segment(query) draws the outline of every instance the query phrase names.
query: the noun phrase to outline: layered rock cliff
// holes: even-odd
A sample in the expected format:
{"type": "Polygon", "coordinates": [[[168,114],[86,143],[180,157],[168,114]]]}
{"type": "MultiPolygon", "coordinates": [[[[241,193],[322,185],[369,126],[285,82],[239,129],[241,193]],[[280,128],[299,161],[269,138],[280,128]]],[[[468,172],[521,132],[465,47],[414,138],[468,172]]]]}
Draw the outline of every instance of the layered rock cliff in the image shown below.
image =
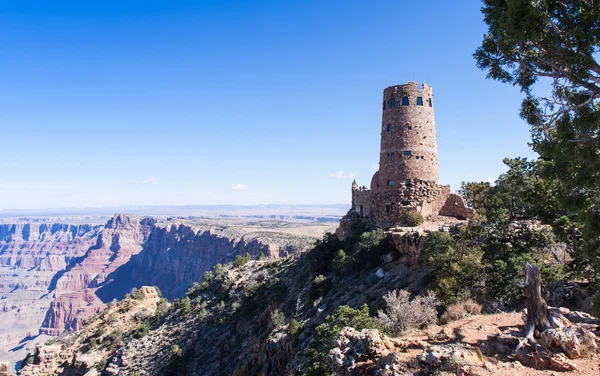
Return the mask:
{"type": "Polygon", "coordinates": [[[41,223],[19,223],[17,224],[0,224],[0,353],[3,359],[12,359],[8,353],[19,349],[19,341],[36,336],[52,299],[46,294],[57,274],[76,259],[82,256],[95,243],[102,226],[41,223]]]}
{"type": "Polygon", "coordinates": [[[55,286],[50,286],[51,292],[54,299],[50,305],[39,332],[51,335],[59,335],[64,329],[77,330],[81,328],[83,320],[103,309],[104,304],[95,294],[96,288],[102,284],[107,276],[121,266],[128,262],[132,256],[140,252],[143,245],[154,228],[156,221],[151,218],[140,218],[121,215],[117,215],[108,221],[105,227],[100,233],[95,244],[77,261],[67,266],[64,272],[56,280],[55,286]]]}
{"type": "Polygon", "coordinates": [[[97,291],[97,295],[105,302],[122,297],[133,288],[148,285],[158,286],[166,297],[171,298],[181,297],[194,282],[201,281],[204,273],[215,265],[233,260],[236,256],[248,253],[255,259],[262,253],[266,259],[274,259],[307,249],[315,241],[313,237],[241,228],[237,226],[180,224],[156,227],[149,237],[142,251],[132,258],[131,262],[121,267],[107,278],[111,279],[97,291]]]}

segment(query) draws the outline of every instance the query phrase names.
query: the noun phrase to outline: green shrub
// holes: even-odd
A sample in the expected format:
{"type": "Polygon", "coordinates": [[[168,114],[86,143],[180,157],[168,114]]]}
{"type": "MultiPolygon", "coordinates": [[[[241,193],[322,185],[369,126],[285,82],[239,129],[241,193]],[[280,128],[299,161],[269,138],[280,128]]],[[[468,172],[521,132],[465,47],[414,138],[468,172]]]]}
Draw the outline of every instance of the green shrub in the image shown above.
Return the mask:
{"type": "Polygon", "coordinates": [[[344,267],[348,259],[346,252],[342,249],[339,249],[336,254],[332,261],[332,266],[334,270],[338,271],[344,267]]]}
{"type": "Polygon", "coordinates": [[[362,270],[366,268],[372,268],[380,264],[382,256],[391,251],[389,241],[383,230],[378,229],[376,230],[362,233],[353,248],[354,265],[357,270],[362,270]]]}
{"type": "Polygon", "coordinates": [[[357,330],[368,329],[375,329],[379,327],[377,319],[369,315],[369,307],[365,303],[357,310],[353,309],[345,305],[338,307],[336,312],[327,316],[325,322],[316,328],[311,342],[309,348],[307,376],[319,376],[332,374],[332,368],[328,359],[329,352],[334,346],[334,341],[341,330],[345,327],[352,327],[357,330]]]}
{"type": "Polygon", "coordinates": [[[173,344],[170,348],[169,353],[170,357],[174,358],[178,358],[182,356],[182,350],[177,344],[173,344]]]}
{"type": "Polygon", "coordinates": [[[294,336],[298,336],[301,332],[303,328],[302,324],[299,323],[296,319],[292,319],[289,325],[288,330],[288,334],[294,336]]]}
{"type": "Polygon", "coordinates": [[[141,300],[144,298],[144,294],[138,289],[137,288],[133,288],[130,293],[131,298],[132,298],[136,300],[141,300]]]}
{"type": "Polygon", "coordinates": [[[144,322],[134,330],[133,335],[134,337],[138,339],[142,338],[146,336],[150,330],[150,325],[148,322],[144,322]]]}
{"type": "Polygon", "coordinates": [[[276,309],[271,313],[270,320],[271,327],[275,329],[280,327],[284,325],[285,321],[285,314],[277,309],[276,309]]]}
{"type": "Polygon", "coordinates": [[[164,298],[160,298],[159,303],[158,301],[155,313],[155,314],[158,318],[162,318],[163,317],[167,314],[169,309],[169,305],[168,301],[164,298]]]}
{"type": "Polygon", "coordinates": [[[322,275],[318,275],[314,278],[308,293],[308,298],[311,300],[315,300],[320,297],[324,296],[330,291],[332,287],[332,283],[326,276],[322,275]]]}
{"type": "Polygon", "coordinates": [[[198,313],[198,319],[200,322],[204,322],[208,317],[209,316],[209,312],[204,308],[201,308],[198,313]]]}
{"type": "Polygon", "coordinates": [[[267,259],[266,258],[265,254],[261,251],[259,254],[258,259],[259,261],[263,261],[267,259]]]}
{"type": "Polygon", "coordinates": [[[238,268],[248,263],[251,259],[251,257],[249,253],[246,253],[244,256],[238,255],[234,261],[233,260],[233,265],[238,268]]]}
{"type": "Polygon", "coordinates": [[[186,296],[180,300],[179,300],[178,304],[178,308],[180,308],[182,314],[187,314],[191,312],[192,308],[191,302],[190,298],[186,296]]]}
{"type": "Polygon", "coordinates": [[[481,286],[484,277],[482,259],[483,253],[479,245],[459,237],[453,238],[448,232],[434,232],[428,238],[419,256],[419,260],[429,273],[435,293],[443,303],[449,305],[470,298],[474,286],[481,286]]]}
{"type": "Polygon", "coordinates": [[[193,282],[192,286],[189,288],[186,294],[186,296],[190,298],[191,299],[198,297],[202,289],[201,284],[197,282],[193,282]]]}
{"type": "Polygon", "coordinates": [[[407,225],[411,227],[413,227],[421,225],[424,221],[422,214],[416,211],[407,211],[403,216],[403,222],[407,225]]]}

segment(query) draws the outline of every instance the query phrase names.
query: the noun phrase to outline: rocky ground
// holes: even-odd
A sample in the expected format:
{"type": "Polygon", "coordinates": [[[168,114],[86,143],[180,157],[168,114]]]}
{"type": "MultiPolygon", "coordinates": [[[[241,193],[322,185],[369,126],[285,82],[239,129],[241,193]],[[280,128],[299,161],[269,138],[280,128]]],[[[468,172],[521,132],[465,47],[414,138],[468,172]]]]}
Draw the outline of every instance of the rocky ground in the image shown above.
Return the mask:
{"type": "MultiPolygon", "coordinates": [[[[521,312],[487,315],[473,315],[441,326],[435,325],[423,330],[411,332],[399,338],[388,337],[377,330],[365,330],[358,332],[350,328],[344,329],[340,334],[337,341],[338,345],[332,352],[338,375],[397,375],[430,374],[435,371],[455,375],[514,375],[523,376],[598,375],[600,371],[600,354],[595,343],[583,354],[578,355],[556,349],[554,356],[556,360],[548,369],[527,367],[514,357],[513,352],[524,332],[525,326],[521,312]]],[[[595,341],[600,344],[600,338],[596,334],[595,341]]]]}

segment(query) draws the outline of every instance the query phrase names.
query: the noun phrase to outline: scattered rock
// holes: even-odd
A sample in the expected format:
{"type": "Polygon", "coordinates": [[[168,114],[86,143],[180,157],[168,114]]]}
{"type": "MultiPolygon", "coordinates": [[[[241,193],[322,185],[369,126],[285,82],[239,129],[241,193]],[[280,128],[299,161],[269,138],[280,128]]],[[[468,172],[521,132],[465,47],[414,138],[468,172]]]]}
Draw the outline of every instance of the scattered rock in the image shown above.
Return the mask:
{"type": "Polygon", "coordinates": [[[424,372],[429,373],[442,370],[447,371],[455,371],[464,366],[475,364],[480,366],[484,361],[483,356],[479,349],[466,344],[447,344],[443,345],[433,345],[426,347],[422,354],[417,357],[418,362],[424,372]]]}

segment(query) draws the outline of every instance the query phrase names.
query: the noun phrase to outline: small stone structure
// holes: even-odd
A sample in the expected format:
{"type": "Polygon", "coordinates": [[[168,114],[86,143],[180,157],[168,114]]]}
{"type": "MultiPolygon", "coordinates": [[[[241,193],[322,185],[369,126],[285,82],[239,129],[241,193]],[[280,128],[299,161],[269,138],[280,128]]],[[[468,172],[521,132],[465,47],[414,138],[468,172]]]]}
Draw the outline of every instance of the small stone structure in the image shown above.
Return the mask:
{"type": "Polygon", "coordinates": [[[465,202],[460,196],[450,193],[450,185],[439,185],[439,170],[434,117],[433,94],[431,87],[426,84],[419,85],[413,81],[407,84],[392,86],[384,89],[379,169],[372,178],[370,188],[359,186],[355,180],[352,184],[352,207],[349,214],[355,218],[357,214],[375,228],[389,228],[401,223],[405,214],[410,211],[418,211],[425,217],[439,215],[455,217],[461,219],[470,218],[474,212],[465,206],[465,202]]]}

